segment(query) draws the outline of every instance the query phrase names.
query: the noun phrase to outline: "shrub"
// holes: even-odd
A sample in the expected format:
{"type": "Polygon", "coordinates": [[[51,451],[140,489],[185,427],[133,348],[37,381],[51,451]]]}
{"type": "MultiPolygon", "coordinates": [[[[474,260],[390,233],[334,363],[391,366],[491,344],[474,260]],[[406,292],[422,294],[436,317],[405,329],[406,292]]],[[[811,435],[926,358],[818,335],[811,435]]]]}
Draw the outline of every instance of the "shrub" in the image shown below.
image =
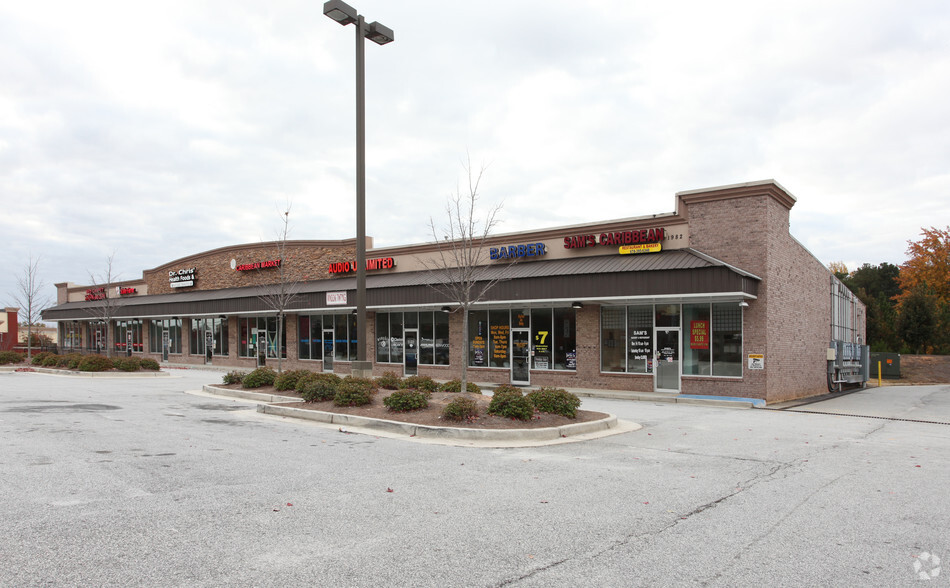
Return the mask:
{"type": "Polygon", "coordinates": [[[529,420],[534,414],[534,406],[530,400],[522,395],[521,391],[517,389],[505,389],[505,387],[499,387],[494,393],[488,409],[488,414],[521,420],[529,420]]]}
{"type": "Polygon", "coordinates": [[[379,388],[393,390],[400,389],[402,378],[394,372],[388,371],[376,379],[377,384],[379,388]]]}
{"type": "Polygon", "coordinates": [[[71,370],[77,370],[79,365],[83,358],[82,354],[76,353],[72,353],[65,356],[65,367],[71,370]]]}
{"type": "Polygon", "coordinates": [[[543,387],[538,390],[528,393],[526,396],[538,411],[546,413],[551,413],[565,416],[571,418],[576,418],[576,412],[581,403],[580,399],[574,394],[558,388],[547,388],[543,387]]]}
{"type": "Polygon", "coordinates": [[[302,370],[290,370],[283,372],[277,376],[274,382],[275,389],[278,391],[294,390],[300,377],[310,372],[307,370],[300,369],[302,370]]]}
{"type": "Polygon", "coordinates": [[[422,409],[428,407],[428,394],[424,392],[416,390],[407,389],[405,390],[396,390],[383,400],[383,404],[392,411],[399,412],[404,412],[422,409]]]}
{"type": "Polygon", "coordinates": [[[160,365],[156,360],[149,358],[141,358],[140,365],[143,370],[158,371],[160,370],[160,365]]]}
{"type": "MultiPolygon", "coordinates": [[[[461,392],[461,379],[454,379],[440,385],[438,389],[442,392],[457,393],[461,392]]],[[[467,382],[466,388],[467,392],[478,395],[482,394],[480,387],[472,382],[467,382]]]]}
{"type": "Polygon", "coordinates": [[[12,351],[0,351],[0,365],[4,365],[11,364],[20,363],[25,360],[25,356],[19,353],[12,351]]]}
{"type": "Polygon", "coordinates": [[[377,389],[375,384],[372,380],[365,378],[355,378],[347,375],[339,384],[333,399],[336,406],[362,406],[368,404],[372,401],[372,395],[376,393],[377,389]]]}
{"type": "Polygon", "coordinates": [[[433,392],[438,389],[438,385],[431,377],[415,375],[404,378],[400,384],[400,389],[414,389],[426,392],[433,392]]]}
{"type": "Polygon", "coordinates": [[[45,367],[57,367],[60,357],[54,354],[50,354],[41,361],[41,365],[45,367]]]}
{"type": "Polygon", "coordinates": [[[444,418],[455,421],[473,420],[479,416],[479,412],[477,402],[470,396],[463,395],[453,399],[443,408],[442,415],[444,418]]]}
{"type": "Polygon", "coordinates": [[[303,377],[298,380],[298,386],[296,390],[301,393],[304,400],[308,402],[324,401],[333,399],[342,380],[340,377],[332,373],[313,373],[303,377]]]}
{"type": "Polygon", "coordinates": [[[120,357],[112,359],[113,367],[121,371],[129,372],[138,371],[140,368],[140,360],[136,357],[120,357]]]}
{"type": "Polygon", "coordinates": [[[32,356],[31,363],[33,365],[42,366],[46,358],[50,356],[56,355],[50,352],[44,351],[35,354],[32,356]]]}
{"type": "Polygon", "coordinates": [[[260,367],[245,375],[242,381],[242,387],[246,389],[256,388],[273,385],[277,375],[273,369],[268,367],[260,367]]]}
{"type": "Polygon", "coordinates": [[[241,384],[246,374],[236,370],[228,372],[222,376],[222,384],[241,384]]]}
{"type": "Polygon", "coordinates": [[[80,371],[91,372],[100,372],[112,369],[113,365],[112,361],[108,358],[101,355],[85,355],[76,366],[80,371]]]}

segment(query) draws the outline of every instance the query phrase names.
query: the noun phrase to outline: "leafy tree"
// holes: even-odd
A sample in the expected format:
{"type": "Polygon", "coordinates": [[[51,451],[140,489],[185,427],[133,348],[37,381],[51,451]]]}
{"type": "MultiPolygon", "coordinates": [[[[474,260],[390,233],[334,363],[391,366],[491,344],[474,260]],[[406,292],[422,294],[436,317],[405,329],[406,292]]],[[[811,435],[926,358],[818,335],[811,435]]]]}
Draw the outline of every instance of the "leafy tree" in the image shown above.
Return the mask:
{"type": "Polygon", "coordinates": [[[926,353],[932,350],[937,327],[936,307],[933,296],[929,295],[921,288],[917,289],[904,299],[898,323],[898,330],[900,335],[914,353],[926,353]]]}
{"type": "Polygon", "coordinates": [[[922,230],[922,238],[918,241],[908,241],[908,248],[906,252],[909,256],[908,260],[900,266],[898,281],[901,291],[897,298],[899,307],[916,292],[918,288],[926,288],[935,298],[938,303],[950,304],[950,226],[945,230],[933,228],[922,230]]]}
{"type": "Polygon", "coordinates": [[[847,281],[849,274],[847,267],[844,263],[839,261],[835,261],[828,264],[829,270],[840,280],[845,283],[846,286],[848,286],[847,281]]]}

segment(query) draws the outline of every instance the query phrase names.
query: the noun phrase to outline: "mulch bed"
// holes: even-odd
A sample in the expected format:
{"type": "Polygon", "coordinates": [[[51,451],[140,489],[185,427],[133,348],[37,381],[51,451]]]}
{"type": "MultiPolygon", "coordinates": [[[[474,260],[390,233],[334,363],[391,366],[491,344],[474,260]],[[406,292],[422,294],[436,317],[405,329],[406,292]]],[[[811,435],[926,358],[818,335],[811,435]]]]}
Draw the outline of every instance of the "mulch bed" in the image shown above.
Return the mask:
{"type": "MultiPolygon", "coordinates": [[[[532,429],[554,427],[592,421],[606,418],[608,414],[592,411],[578,410],[576,418],[572,419],[564,416],[537,412],[531,420],[525,421],[488,415],[487,410],[492,396],[480,395],[468,395],[477,401],[481,415],[473,421],[455,421],[443,418],[441,414],[444,406],[459,396],[459,393],[435,392],[430,395],[428,408],[409,412],[393,412],[383,405],[383,399],[394,391],[381,389],[370,404],[362,407],[342,407],[334,405],[332,401],[326,401],[309,403],[302,400],[300,394],[293,391],[277,391],[272,385],[248,390],[253,392],[301,398],[299,403],[281,403],[281,406],[303,409],[345,414],[431,426],[483,429],[532,429]]],[[[216,388],[242,389],[240,384],[223,385],[215,384],[216,388]]]]}

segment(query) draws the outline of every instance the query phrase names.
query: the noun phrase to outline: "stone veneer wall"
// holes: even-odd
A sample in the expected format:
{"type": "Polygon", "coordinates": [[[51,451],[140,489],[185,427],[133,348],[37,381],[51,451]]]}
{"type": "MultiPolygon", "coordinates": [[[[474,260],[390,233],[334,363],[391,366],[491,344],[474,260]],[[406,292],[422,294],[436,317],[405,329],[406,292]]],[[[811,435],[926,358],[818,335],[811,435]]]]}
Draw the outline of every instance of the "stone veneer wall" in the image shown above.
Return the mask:
{"type": "MultiPolygon", "coordinates": [[[[232,258],[238,265],[280,259],[276,246],[272,244],[256,245],[248,245],[216,250],[173,262],[142,273],[150,294],[162,294],[200,290],[211,290],[252,286],[275,283],[278,277],[279,268],[266,268],[239,272],[229,266],[232,258]],[[168,272],[197,267],[194,287],[170,288],[168,272]]],[[[286,281],[326,279],[329,275],[329,264],[355,260],[355,245],[313,244],[288,244],[282,263],[286,281]]]]}

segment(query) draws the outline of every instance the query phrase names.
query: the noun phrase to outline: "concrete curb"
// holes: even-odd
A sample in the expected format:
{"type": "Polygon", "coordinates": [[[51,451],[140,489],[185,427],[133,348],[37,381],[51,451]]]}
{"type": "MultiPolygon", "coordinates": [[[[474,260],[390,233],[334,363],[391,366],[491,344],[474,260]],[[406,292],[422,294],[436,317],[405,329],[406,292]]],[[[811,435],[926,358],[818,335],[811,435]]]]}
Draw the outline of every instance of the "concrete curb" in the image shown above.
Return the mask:
{"type": "Polygon", "coordinates": [[[278,395],[267,394],[241,389],[234,389],[222,388],[210,385],[204,385],[202,389],[205,392],[210,394],[268,403],[281,402],[300,402],[300,398],[278,395]]]}
{"type": "Polygon", "coordinates": [[[299,398],[259,393],[250,391],[222,388],[204,384],[202,391],[207,394],[259,402],[257,412],[265,415],[306,420],[325,425],[350,428],[352,432],[412,438],[416,440],[455,445],[472,444],[487,446],[510,447],[560,443],[592,439],[641,429],[640,425],[620,420],[614,415],[594,421],[537,429],[478,429],[454,427],[440,427],[298,408],[281,405],[300,402],[299,398]]]}
{"type": "Polygon", "coordinates": [[[52,375],[82,377],[115,378],[138,378],[161,377],[168,377],[172,375],[167,372],[155,371],[121,372],[85,372],[73,370],[61,370],[50,368],[31,366],[19,366],[15,367],[5,366],[0,368],[0,372],[15,372],[17,368],[28,368],[32,372],[20,372],[23,373],[38,373],[52,375]]]}
{"type": "Polygon", "coordinates": [[[618,426],[618,419],[614,414],[600,420],[539,429],[479,429],[431,426],[320,411],[295,408],[275,404],[265,405],[258,405],[257,411],[264,414],[305,419],[328,424],[386,431],[413,437],[459,440],[494,441],[527,441],[532,442],[557,440],[568,437],[604,432],[618,426]]]}
{"type": "Polygon", "coordinates": [[[754,407],[765,406],[765,401],[751,398],[725,397],[649,392],[636,392],[570,388],[567,390],[580,397],[603,398],[636,401],[665,403],[688,404],[704,406],[731,408],[750,409],[754,407]]]}

